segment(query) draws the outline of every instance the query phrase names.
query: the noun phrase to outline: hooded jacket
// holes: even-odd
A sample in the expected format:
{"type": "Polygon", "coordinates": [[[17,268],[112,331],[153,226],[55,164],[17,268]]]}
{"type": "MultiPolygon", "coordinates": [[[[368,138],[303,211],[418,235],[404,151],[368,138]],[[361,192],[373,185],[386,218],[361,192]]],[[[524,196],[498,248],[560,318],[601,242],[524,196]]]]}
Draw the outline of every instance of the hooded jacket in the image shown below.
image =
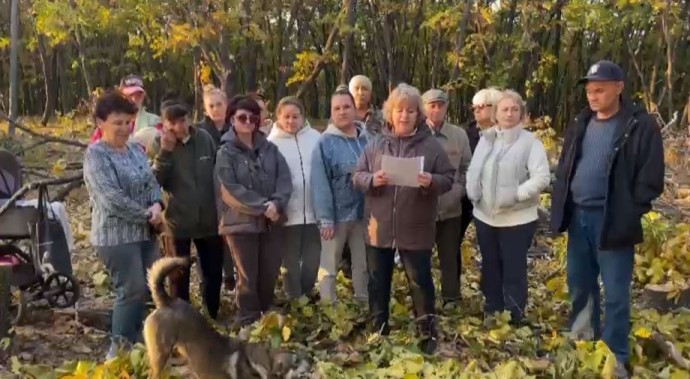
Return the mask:
{"type": "Polygon", "coordinates": [[[213,203],[207,200],[215,197],[214,182],[214,167],[216,156],[216,146],[211,137],[205,131],[192,126],[189,130],[189,139],[183,143],[178,142],[172,151],[161,150],[160,135],[156,136],[147,149],[147,153],[153,162],[152,170],[163,191],[163,199],[166,205],[164,215],[166,227],[164,232],[176,238],[200,238],[217,235],[217,210],[213,203]]]}
{"type": "MultiPolygon", "coordinates": [[[[597,247],[603,250],[629,248],[643,241],[641,217],[652,209],[652,201],[661,195],[664,189],[664,152],[662,136],[656,121],[643,109],[628,100],[622,100],[620,111],[622,115],[614,133],[613,151],[607,167],[607,192],[603,211],[604,217],[597,247]]],[[[558,233],[568,230],[574,205],[571,193],[571,182],[581,150],[582,142],[590,119],[594,116],[594,112],[587,108],[577,116],[571,126],[566,132],[561,156],[557,167],[551,207],[551,229],[558,233]]]]}
{"type": "Polygon", "coordinates": [[[238,139],[232,127],[221,137],[221,147],[218,151],[215,169],[216,187],[220,220],[219,229],[219,234],[254,233],[260,233],[266,231],[271,226],[284,223],[286,207],[292,191],[292,181],[289,168],[283,156],[274,144],[266,140],[264,135],[257,130],[253,135],[253,147],[249,148],[238,139]],[[274,202],[282,219],[275,223],[269,221],[264,215],[268,201],[274,202]]]}
{"type": "Polygon", "coordinates": [[[312,155],[311,189],[318,226],[331,226],[335,224],[361,220],[363,215],[364,195],[353,186],[352,175],[358,160],[367,144],[367,133],[363,124],[355,121],[358,136],[354,137],[345,134],[334,125],[330,124],[321,136],[312,155]]]}
{"type": "Polygon", "coordinates": [[[316,147],[320,136],[319,132],[314,130],[307,121],[304,126],[295,134],[287,133],[274,123],[267,140],[275,144],[286,160],[290,170],[292,180],[293,192],[287,204],[287,220],[286,225],[299,225],[312,224],[316,222],[312,201],[310,180],[312,169],[312,153],[316,147]]]}
{"type": "Polygon", "coordinates": [[[221,141],[221,137],[231,128],[230,123],[225,123],[220,131],[216,126],[214,122],[208,117],[205,117],[204,120],[195,125],[197,128],[205,130],[213,139],[217,147],[220,147],[221,141]]]}
{"type": "Polygon", "coordinates": [[[381,136],[370,141],[358,161],[353,180],[357,188],[364,192],[365,196],[364,218],[367,223],[366,241],[369,245],[380,248],[396,248],[413,251],[431,250],[435,243],[435,229],[439,196],[450,190],[454,181],[455,171],[442,147],[434,137],[426,124],[421,121],[411,135],[402,137],[394,135],[389,125],[383,128],[381,136]],[[408,158],[424,156],[424,171],[432,174],[431,185],[427,188],[386,185],[377,188],[373,187],[373,174],[381,169],[381,162],[384,155],[408,158]]]}

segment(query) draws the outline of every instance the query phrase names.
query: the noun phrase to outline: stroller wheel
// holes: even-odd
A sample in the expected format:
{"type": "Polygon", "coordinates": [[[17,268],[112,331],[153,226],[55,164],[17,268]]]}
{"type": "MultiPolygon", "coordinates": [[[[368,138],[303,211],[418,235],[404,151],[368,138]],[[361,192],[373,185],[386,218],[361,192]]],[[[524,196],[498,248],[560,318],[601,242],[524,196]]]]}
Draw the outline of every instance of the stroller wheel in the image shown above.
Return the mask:
{"type": "Polygon", "coordinates": [[[73,306],[79,298],[80,293],[79,288],[79,284],[73,276],[60,273],[53,273],[48,276],[43,285],[43,296],[48,302],[51,307],[56,308],[67,308],[73,306]]]}

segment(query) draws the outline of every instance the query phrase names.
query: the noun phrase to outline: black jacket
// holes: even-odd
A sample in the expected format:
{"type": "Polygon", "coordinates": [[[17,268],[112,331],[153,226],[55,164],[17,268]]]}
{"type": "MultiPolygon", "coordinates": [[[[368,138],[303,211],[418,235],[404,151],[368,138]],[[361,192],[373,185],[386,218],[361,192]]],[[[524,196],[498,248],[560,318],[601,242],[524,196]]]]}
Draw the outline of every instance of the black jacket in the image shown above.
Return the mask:
{"type": "Polygon", "coordinates": [[[209,133],[209,134],[213,139],[215,143],[217,148],[220,148],[221,142],[221,138],[230,128],[230,124],[226,123],[222,129],[223,130],[218,130],[213,122],[210,118],[206,117],[205,116],[204,120],[196,124],[197,127],[204,130],[209,133]]]}
{"type": "MultiPolygon", "coordinates": [[[[663,143],[660,130],[655,119],[644,110],[625,99],[621,104],[622,120],[617,126],[614,136],[613,153],[609,161],[607,191],[604,209],[604,218],[599,240],[599,249],[606,250],[631,247],[643,241],[641,217],[651,210],[653,200],[660,196],[664,188],[664,160],[663,143]]],[[[556,180],[552,197],[551,220],[552,231],[560,233],[567,230],[571,219],[573,204],[571,197],[570,185],[581,150],[581,146],[587,126],[594,113],[588,108],[576,117],[572,125],[566,132],[562,153],[556,171],[556,180]]]]}
{"type": "Polygon", "coordinates": [[[473,154],[480,139],[480,134],[478,125],[476,120],[468,122],[465,128],[466,133],[470,143],[471,151],[473,154]]]}

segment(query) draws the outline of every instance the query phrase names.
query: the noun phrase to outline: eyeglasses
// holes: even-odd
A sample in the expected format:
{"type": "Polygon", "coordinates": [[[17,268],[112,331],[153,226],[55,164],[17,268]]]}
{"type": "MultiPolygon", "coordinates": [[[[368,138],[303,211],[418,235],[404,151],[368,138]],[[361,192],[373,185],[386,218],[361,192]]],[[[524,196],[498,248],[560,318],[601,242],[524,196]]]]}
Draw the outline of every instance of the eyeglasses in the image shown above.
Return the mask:
{"type": "Polygon", "coordinates": [[[259,123],[260,119],[258,116],[254,115],[241,114],[235,116],[235,119],[241,123],[245,124],[249,122],[250,123],[255,125],[259,123]]]}
{"type": "Polygon", "coordinates": [[[491,104],[475,104],[477,105],[472,105],[471,109],[475,111],[477,110],[481,110],[488,107],[491,107],[491,104]]]}

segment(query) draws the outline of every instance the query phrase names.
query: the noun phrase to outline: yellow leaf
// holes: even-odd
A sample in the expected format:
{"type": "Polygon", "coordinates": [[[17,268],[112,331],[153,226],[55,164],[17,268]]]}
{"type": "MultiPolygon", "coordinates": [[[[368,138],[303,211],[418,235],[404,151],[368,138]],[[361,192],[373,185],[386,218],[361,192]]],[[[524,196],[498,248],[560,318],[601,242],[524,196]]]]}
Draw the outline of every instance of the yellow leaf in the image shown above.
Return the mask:
{"type": "Polygon", "coordinates": [[[651,337],[652,333],[652,331],[645,327],[641,327],[636,330],[635,329],[634,335],[637,337],[645,339],[649,339],[651,337]]]}
{"type": "Polygon", "coordinates": [[[281,336],[282,334],[283,341],[287,341],[290,339],[291,333],[291,329],[287,326],[283,326],[281,336]]]}
{"type": "Polygon", "coordinates": [[[61,175],[65,170],[67,166],[65,159],[58,159],[60,160],[56,161],[51,170],[53,175],[56,176],[61,176],[61,175]]]}

